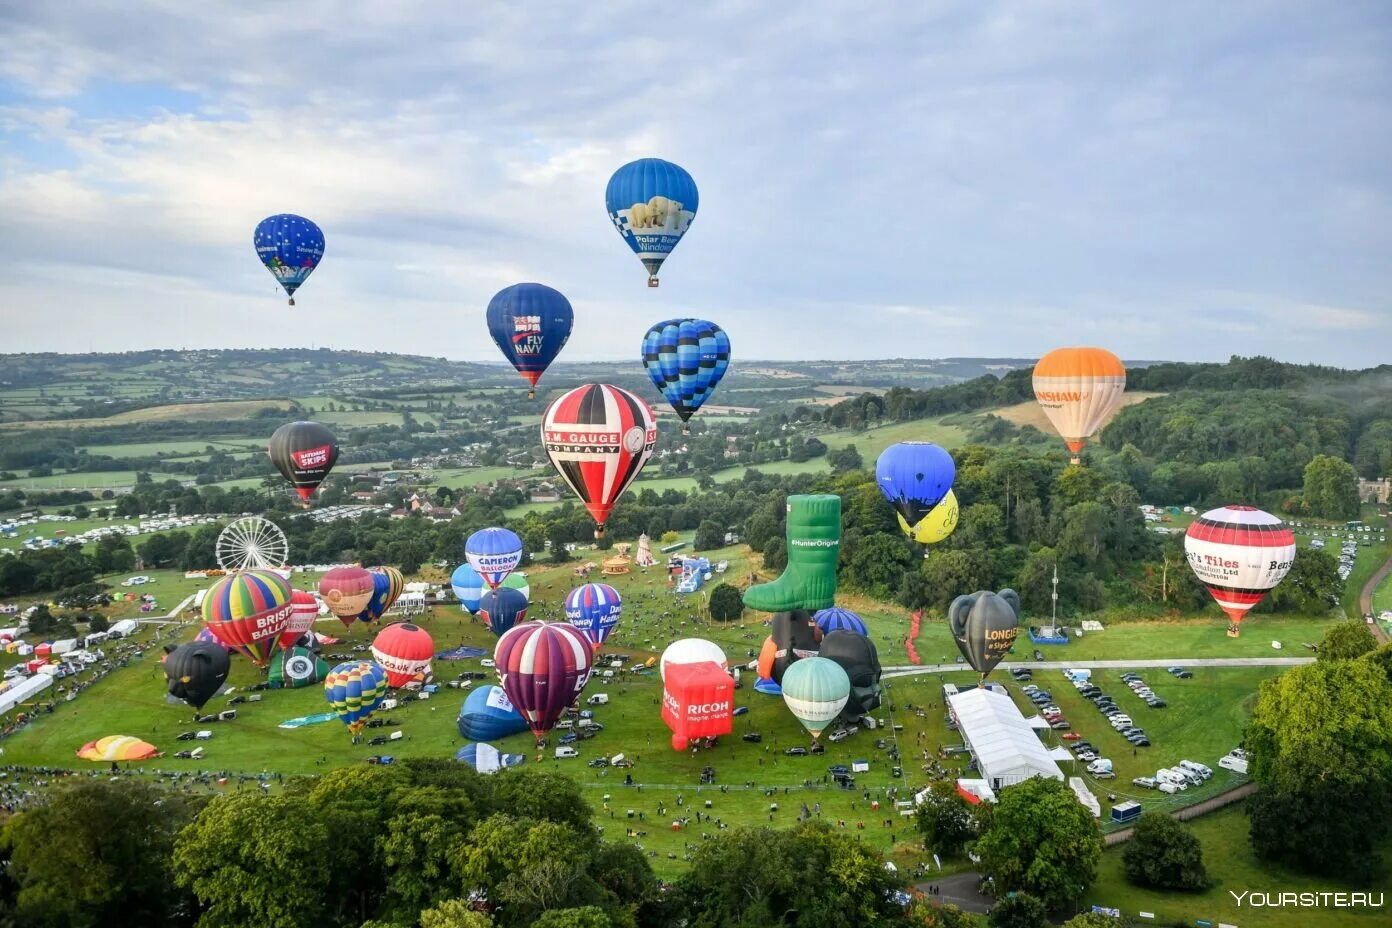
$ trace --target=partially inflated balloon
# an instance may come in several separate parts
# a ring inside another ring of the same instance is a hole
[[[451,586],[462,607],[472,614],[477,614],[481,597],[486,587],[482,577],[467,563],[457,567],[451,577]]]
[[[291,599],[292,608],[290,617],[279,640],[279,646],[283,649],[293,648],[306,632],[310,631],[317,617],[320,606],[319,602],[313,594],[305,590],[293,589]]]
[[[659,666],[660,677],[665,681],[668,667],[677,664],[706,663],[715,663],[723,670],[727,668],[726,656],[719,645],[709,640],[697,638],[686,638],[675,641],[666,648],[660,657]]]
[[[388,625],[376,636],[371,647],[371,651],[376,662],[386,672],[388,685],[395,688],[404,686],[429,669],[434,652],[433,640],[428,632],[413,623],[397,623]]]
[[[809,657],[792,664],[784,675],[781,685],[784,700],[793,714],[814,738],[818,738],[827,725],[838,716],[846,705],[850,694],[850,681],[844,669],[834,661],[821,657]]]
[[[194,641],[175,647],[171,647],[164,660],[164,671],[166,676],[168,693],[199,710],[224,684],[230,669],[230,662],[226,648],[216,643]]]
[[[651,410],[643,401],[626,390],[606,384],[587,384],[570,391],[553,402],[544,415],[541,430],[543,447],[556,472],[587,508],[597,525],[596,536],[602,536],[605,523],[617,500],[638,475],[653,453],[658,432]]]
[[[283,425],[275,431],[268,445],[268,454],[275,467],[294,487],[302,499],[308,501],[314,492],[328,475],[339,455],[339,448],[332,432],[318,422],[298,421]]]
[[[953,491],[949,490],[939,503],[932,508],[920,521],[912,525],[908,524],[900,514],[895,514],[901,530],[919,544],[936,544],[946,539],[953,531],[958,524],[959,516],[958,502]]]
[[[502,687],[509,700],[522,716],[538,739],[553,728],[564,710],[576,702],[593,670],[593,652],[582,632],[567,623],[526,622],[512,628],[500,638],[495,649],[494,658]]]
[[[851,688],[845,711],[848,716],[857,718],[863,716],[879,706],[881,699],[881,667],[875,645],[867,636],[847,630],[835,630],[827,634],[822,641],[818,656],[835,662],[847,673]]]
[[[525,620],[528,603],[526,596],[518,590],[506,587],[486,591],[480,598],[478,613],[484,620],[495,635],[501,636],[518,622]]]
[[[573,311],[570,303],[560,292],[539,283],[521,283],[505,288],[493,297],[487,309],[487,322],[490,334],[504,356],[531,385],[528,397],[534,397],[536,383],[564,346],[571,333],[573,322]]]
[[[642,357],[649,377],[685,424],[711,395],[728,368],[730,356],[730,340],[722,328],[711,322],[690,318],[668,320],[652,327],[645,336],[642,347]]]
[[[1075,464],[1086,441],[1107,425],[1120,407],[1126,384],[1126,370],[1118,357],[1105,349],[1090,347],[1059,348],[1040,359],[1033,370],[1033,388],[1037,401],[1074,456]]]
[[[1292,530],[1278,518],[1261,510],[1245,506],[1228,506],[1206,512],[1189,526],[1185,540],[1186,556],[1193,571],[1231,620],[1228,630],[1229,637],[1238,637],[1242,619],[1268,592],[1282,581],[1292,567],[1296,554],[1296,542]]]
[[[375,663],[350,661],[338,665],[331,670],[325,680],[324,686],[326,698],[340,719],[354,736],[360,732],[368,719],[381,704],[388,689],[385,671]]]
[[[325,242],[322,230],[311,220],[292,214],[277,214],[262,220],[254,231],[253,241],[258,257],[285,290],[289,298],[289,305],[295,306],[294,294],[322,260],[325,250]]]
[[[487,685],[473,689],[464,702],[457,717],[458,730],[464,738],[477,741],[496,739],[529,730],[528,722],[520,716],[500,686]]]
[[[969,664],[984,678],[1005,656],[1013,645],[1018,634],[1020,605],[1019,597],[1013,590],[1005,589],[997,593],[985,591],[959,596],[952,602],[948,610],[948,623],[959,649]]]
[[[955,465],[950,454],[939,446],[926,442],[903,442],[891,446],[881,453],[876,464],[876,479],[881,492],[898,513],[902,525],[914,526],[927,516],[951,489],[955,476]]]
[[[842,630],[851,632],[863,636],[868,634],[867,628],[863,620],[855,613],[843,608],[834,606],[814,613],[813,619],[823,635]]]
[[[658,270],[688,229],[697,212],[699,197],[696,185],[690,174],[675,164],[657,158],[646,158],[629,163],[618,169],[609,181],[606,191],[606,208],[611,220],[622,237],[648,270],[650,287],[658,286]]]

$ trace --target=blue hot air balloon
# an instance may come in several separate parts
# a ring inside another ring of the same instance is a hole
[[[565,614],[568,621],[582,631],[596,649],[603,644],[620,620],[622,612],[622,602],[619,593],[611,586],[601,583],[589,583],[573,589],[567,596],[565,602]]]
[[[470,743],[461,748],[455,755],[455,760],[469,765],[481,774],[491,774],[505,768],[521,765],[525,760],[525,755],[499,752],[493,745],[485,743]]]
[[[457,719],[458,729],[463,738],[473,741],[493,740],[529,730],[529,725],[509,700],[500,686],[488,685],[472,690],[462,706]]]
[[[325,248],[323,231],[311,220],[292,214],[277,214],[262,220],[255,229],[253,240],[258,257],[290,297],[288,305],[295,306],[294,294],[323,259]]]
[[[478,613],[480,599],[486,586],[482,578],[468,563],[458,566],[451,577],[451,584],[453,591],[464,609],[474,615]]]
[[[505,288],[493,297],[487,308],[487,323],[491,335],[501,352],[531,386],[528,397],[534,398],[536,383],[567,342],[573,327],[573,311],[570,303],[559,291],[538,283],[520,283]]]
[[[867,628],[863,620],[855,613],[840,607],[832,607],[816,612],[813,617],[818,627],[824,635],[837,630],[849,631],[862,636],[868,636]]]
[[[621,235],[649,271],[649,287],[658,287],[658,270],[686,232],[697,211],[699,198],[695,181],[683,168],[661,159],[647,158],[626,164],[613,174],[606,189],[606,206],[610,218]]]
[[[955,476],[955,465],[949,453],[937,445],[926,442],[902,442],[891,446],[881,453],[876,463],[876,478],[881,492],[898,513],[907,531],[920,522],[944,497],[952,487]]]
[[[756,679],[755,687],[755,691],[763,695],[776,696],[781,696],[782,692],[781,688],[778,683],[770,679],[760,677]]]
[[[496,635],[500,636],[520,621],[524,621],[528,605],[527,597],[519,590],[508,587],[499,587],[486,591],[481,597],[478,612],[486,621],[491,631]]]
[[[465,544],[466,560],[483,579],[490,588],[496,589],[503,581],[521,562],[524,547],[519,536],[511,530],[499,527],[491,527],[477,531],[470,535]]]
[[[728,368],[730,356],[730,341],[724,330],[714,323],[697,319],[674,319],[656,324],[647,333],[642,344],[642,356],[648,375],[685,424],[710,396]]]

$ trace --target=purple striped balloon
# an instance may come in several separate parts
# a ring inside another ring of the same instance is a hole
[[[570,624],[533,621],[516,625],[502,635],[495,648],[494,658],[501,685],[509,700],[526,721],[538,740],[553,728],[564,710],[575,703],[591,675],[593,664],[593,651],[584,633]]]

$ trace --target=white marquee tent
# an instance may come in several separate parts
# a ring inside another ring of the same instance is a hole
[[[949,709],[967,746],[976,760],[981,776],[995,791],[1036,775],[1064,781],[1064,775],[1029,723],[1007,695],[977,688],[952,695],[948,699]]]

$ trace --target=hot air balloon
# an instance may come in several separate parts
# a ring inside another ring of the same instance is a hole
[[[252,570],[229,573],[216,582],[205,597],[202,606],[202,614],[207,627],[220,642],[243,653],[259,667],[265,667],[272,651],[293,613],[292,592],[287,582],[277,574],[269,571]]]
[[[822,640],[818,656],[835,662],[845,671],[850,682],[850,695],[844,710],[849,718],[860,718],[879,706],[881,701],[881,668],[875,644],[866,636],[849,630],[835,630],[828,633]]]
[[[673,664],[666,669],[660,717],[672,732],[671,745],[678,751],[686,750],[690,741],[729,734],[733,729],[734,681],[721,665],[710,661]]]
[[[649,377],[683,422],[683,434],[689,434],[688,420],[712,394],[728,367],[730,356],[730,341],[724,330],[712,322],[689,318],[670,320],[656,324],[647,333],[642,344],[642,358]]]
[[[480,599],[486,587],[482,577],[467,563],[457,567],[451,577],[451,586],[462,607],[469,612],[476,615],[478,611]]]
[[[781,696],[782,692],[780,686],[770,678],[756,677],[755,691],[761,695],[774,696]]]
[[[271,662],[267,681],[271,689],[298,688],[325,680],[330,669],[326,661],[317,653],[310,648],[297,646],[280,652]]]
[[[1019,628],[1020,599],[1014,590],[1004,589],[997,593],[984,591],[958,596],[950,605],[947,616],[949,627],[964,658],[980,675],[982,681],[1006,655],[1015,642]]]
[[[527,398],[534,398],[536,383],[567,342],[573,327],[573,310],[566,297],[556,290],[538,283],[519,283],[503,289],[492,298],[487,309],[487,323],[491,336],[504,356],[531,386]]]
[[[915,541],[925,545],[938,543],[946,539],[957,526],[959,518],[959,506],[954,492],[949,490],[939,503],[934,506],[917,524],[909,525],[901,515],[897,517],[901,529]]]
[[[820,630],[814,621],[812,613],[802,610],[791,612],[781,612],[774,615],[771,624],[771,633],[766,639],[758,659],[758,675],[780,685],[789,666],[798,660],[816,655],[818,650]]]
[[[844,669],[834,661],[820,657],[811,657],[800,660],[788,667],[781,683],[783,699],[792,713],[814,738],[818,738],[827,725],[838,716],[846,705],[850,694],[850,681]]]
[[[868,635],[867,628],[863,620],[855,613],[840,607],[833,607],[816,612],[812,618],[823,635],[839,630],[846,630],[862,636]]]
[[[648,286],[659,286],[658,270],[686,232],[697,211],[699,197],[695,182],[685,170],[674,164],[653,157],[630,162],[618,169],[609,181],[606,191],[606,206],[610,218],[625,241],[638,256],[649,273]]]
[[[200,642],[208,642],[217,645],[221,647],[230,654],[235,653],[242,653],[238,648],[226,645],[217,638],[208,627],[204,626],[197,634],[193,640]]]
[[[1087,439],[1101,431],[1111,420],[1120,406],[1125,389],[1126,371],[1119,357],[1104,349],[1091,347],[1058,348],[1038,360],[1033,372],[1033,388],[1037,401],[1074,456],[1073,463],[1080,463],[1079,455]]]
[[[520,563],[523,555],[523,545],[519,536],[508,528],[492,527],[479,530],[470,535],[465,544],[466,560],[482,578],[491,589],[495,589]]]
[[[519,621],[525,621],[526,612],[529,605],[526,596],[519,591],[508,587],[500,587],[485,592],[480,599],[478,613],[484,620],[495,635],[501,636]]]
[[[888,447],[876,461],[876,480],[882,493],[896,511],[901,530],[912,537],[919,525],[950,491],[955,477],[955,465],[949,453],[937,445],[926,442],[903,442]]]
[[[489,685],[473,689],[462,705],[457,720],[459,734],[466,739],[476,741],[495,740],[528,730],[529,726],[509,700],[501,687]]]
[[[308,501],[333,467],[339,455],[339,448],[331,431],[319,423],[307,421],[299,421],[282,425],[273,433],[268,446],[268,455],[282,476],[292,484],[303,501]]]
[[[157,747],[132,736],[108,736],[86,743],[77,752],[77,756],[81,759],[98,762],[130,761],[145,760],[160,756]]]
[[[308,590],[293,589],[291,597],[292,608],[290,618],[278,642],[282,650],[294,647],[304,634],[311,630],[318,615],[320,604],[316,597]]]
[[[378,633],[371,647],[371,652],[377,664],[386,672],[388,685],[393,688],[405,686],[418,676],[428,671],[434,652],[434,641],[427,631],[412,623],[396,623],[388,625]]]
[[[227,650],[222,645],[211,642],[192,641],[175,647],[169,646],[163,663],[169,695],[182,700],[196,709],[200,709],[224,684],[230,670],[230,662]]]
[[[380,567],[369,570],[374,584],[373,593],[364,609],[357,616],[358,620],[370,623],[380,618],[389,611],[399,597],[404,585],[404,578],[400,571],[393,567]]]
[[[660,658],[659,664],[660,678],[665,681],[668,668],[672,665],[711,662],[726,670],[728,665],[725,654],[719,645],[709,640],[697,638],[686,638],[675,641],[664,650]]]
[[[565,601],[565,613],[567,621],[583,631],[593,646],[597,648],[602,645],[619,622],[622,614],[622,603],[619,593],[611,586],[601,583],[589,583],[571,590]]]
[[[356,617],[365,609],[375,590],[373,575],[367,570],[358,566],[334,567],[325,573],[319,583],[320,596],[331,612],[335,614],[346,627],[350,626]]]
[[[499,752],[495,746],[485,743],[472,743],[464,746],[455,754],[455,760],[467,764],[481,774],[488,775],[508,767],[518,766],[525,762],[525,755]]]
[[[587,384],[570,391],[553,402],[544,414],[541,431],[543,445],[553,467],[588,510],[597,524],[596,538],[603,536],[604,525],[617,499],[638,475],[652,454],[656,443],[657,431],[651,410],[642,400],[625,390],[606,384]]]
[[[508,588],[517,590],[530,600],[530,586],[526,574],[521,572],[514,571],[507,576],[499,585],[500,588]]]
[[[554,727],[562,712],[576,701],[588,680],[593,668],[593,652],[582,632],[567,623],[547,623],[535,621],[517,625],[503,634],[496,645],[494,658],[503,690],[539,740]]]
[[[367,720],[382,703],[388,688],[385,671],[373,662],[348,661],[335,666],[325,679],[324,687],[327,700],[356,740]]]
[[[404,590],[405,578],[401,570],[393,566],[372,567],[372,573],[386,576],[389,580],[390,584],[386,598],[386,606],[384,612],[389,611],[395,604]]]
[[[262,220],[254,230],[253,243],[258,257],[288,294],[290,307],[295,305],[294,294],[323,259],[325,242],[322,230],[311,220],[292,214],[277,214]]]
[[[1185,552],[1192,570],[1231,620],[1228,630],[1229,637],[1239,637],[1241,620],[1268,592],[1282,581],[1292,567],[1296,554],[1296,542],[1292,530],[1278,518],[1264,511],[1249,506],[1226,506],[1206,512],[1191,524],[1186,532]]]

